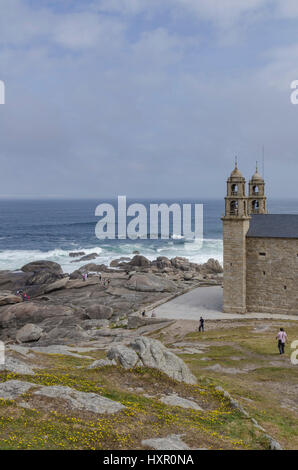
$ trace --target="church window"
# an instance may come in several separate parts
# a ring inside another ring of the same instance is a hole
[[[253,201],[252,202],[252,212],[254,213],[258,213],[259,211],[259,201],[255,200]]]
[[[238,215],[238,201],[231,201],[230,206],[230,214],[233,215]]]
[[[238,186],[237,184],[233,184],[231,190],[232,188],[232,195],[234,196],[238,194]]]

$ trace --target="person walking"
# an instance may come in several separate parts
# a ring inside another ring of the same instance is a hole
[[[200,318],[199,332],[204,332],[204,320],[202,316]]]
[[[278,347],[280,355],[285,353],[285,344],[287,341],[287,335],[283,328],[280,328],[280,330],[276,337],[276,338],[278,341]]]

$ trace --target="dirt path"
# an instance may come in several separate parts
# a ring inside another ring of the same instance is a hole
[[[222,313],[222,288],[218,286],[211,286],[209,287],[201,287],[194,289],[187,293],[179,296],[172,300],[163,304],[153,309],[158,317],[167,318],[171,319],[198,320],[202,316],[206,319],[212,320],[231,319],[273,319],[298,320],[298,316],[293,315],[257,313],[237,314]]]

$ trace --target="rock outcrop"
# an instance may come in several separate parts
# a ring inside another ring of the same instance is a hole
[[[0,292],[0,306],[12,304],[21,303],[22,301],[22,300],[21,296],[12,294],[11,292]]]
[[[147,267],[151,266],[151,262],[145,257],[141,255],[135,255],[129,262],[130,266],[137,267]]]
[[[135,274],[131,276],[127,283],[128,290],[129,289],[144,292],[175,292],[177,288],[174,282],[166,278],[163,278],[150,273],[146,274]]]
[[[160,370],[175,380],[191,384],[195,384],[196,380],[185,363],[178,357],[167,349],[160,341],[146,337],[141,336],[136,338],[130,343],[129,347],[122,345],[113,346],[108,352],[107,356],[109,360],[114,360],[125,368],[129,369],[134,367],[143,366]]]
[[[23,381],[17,380],[10,380],[3,383],[0,383],[0,398],[4,399],[5,400],[14,400],[19,396],[25,393],[31,388],[32,388],[34,384]]]
[[[102,414],[112,414],[124,409],[126,407],[120,403],[114,401],[94,393],[81,392],[66,386],[42,386],[38,391],[34,392],[35,395],[39,395],[48,397],[53,398],[57,398],[65,400],[71,408],[78,409],[95,413]]]
[[[38,326],[30,323],[25,325],[18,331],[16,335],[16,339],[18,343],[23,343],[37,341],[39,340],[42,334],[43,330]]]
[[[113,309],[110,307],[104,305],[98,304],[94,304],[93,306],[87,307],[85,311],[86,315],[89,319],[99,319],[101,320],[106,319],[110,319],[113,315]]]
[[[55,318],[63,316],[72,316],[73,311],[70,307],[62,305],[45,305],[40,303],[26,302],[5,307],[1,310],[0,321],[0,328],[19,328],[23,326],[27,323],[38,323],[48,318],[55,317]]]
[[[129,347],[123,346],[125,345],[116,345],[111,348],[107,353],[107,357],[110,361],[114,361],[119,364],[126,369],[130,369],[138,365],[142,365],[135,351]]]
[[[57,274],[63,274],[63,272],[61,266],[57,263],[51,261],[47,261],[41,260],[40,261],[36,261],[29,263],[25,265],[21,268],[21,271],[25,272],[36,273],[41,271],[45,271]]]

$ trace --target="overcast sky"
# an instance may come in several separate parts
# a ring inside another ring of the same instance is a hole
[[[290,83],[298,77],[298,0],[0,0],[0,79],[6,83],[6,104],[0,106],[0,197],[111,197],[123,194],[135,198],[224,197],[226,179],[233,168],[234,158],[238,154],[239,167],[247,179],[251,176],[265,146],[265,173],[268,196],[298,198],[297,180],[298,168],[298,107],[290,103]]]

